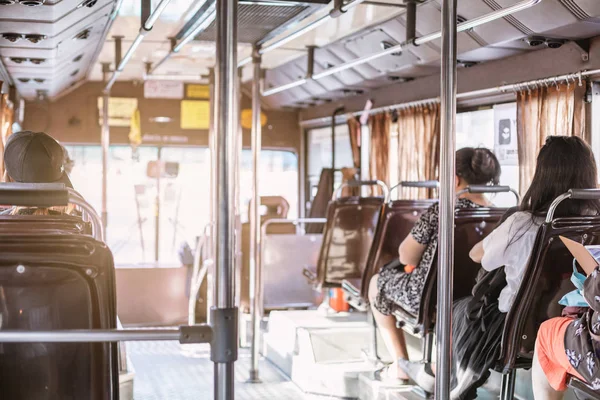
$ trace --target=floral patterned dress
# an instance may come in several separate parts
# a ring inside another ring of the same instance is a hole
[[[423,290],[427,276],[437,250],[439,213],[439,206],[437,202],[421,215],[409,234],[419,243],[427,246],[417,267],[410,273],[405,273],[403,265],[393,262],[382,267],[377,283],[378,293],[374,306],[378,311],[385,315],[391,315],[395,307],[399,306],[403,309],[414,314],[418,313]],[[476,208],[481,206],[467,199],[459,199],[456,203],[456,209],[469,208]]]
[[[600,390],[600,272],[598,268],[585,280],[583,294],[590,308],[582,317],[569,324],[566,331],[564,339],[565,350],[570,363],[580,374],[592,386],[594,390]]]

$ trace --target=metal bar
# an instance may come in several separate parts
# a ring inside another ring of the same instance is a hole
[[[279,93],[283,91],[289,90],[289,89],[300,86],[307,82],[307,78],[303,78],[296,81],[291,82],[287,84],[269,89],[262,92],[262,96],[264,97]]]
[[[261,227],[260,204],[261,204],[259,183],[260,169],[260,159],[262,142],[261,109],[260,99],[261,59],[258,48],[255,47],[253,57],[252,105],[252,135],[251,139],[252,159],[252,190],[250,224],[250,288],[249,292],[252,332],[251,355],[251,365],[249,381],[253,383],[260,383],[259,372],[260,326],[261,320],[259,299],[257,295],[261,281],[260,269]]]
[[[596,76],[600,75],[600,68],[594,70],[584,71],[568,74],[511,84],[504,85],[492,88],[470,91],[457,94],[457,99],[475,98],[498,94],[508,93],[542,85],[556,84],[558,82],[572,82],[581,78]],[[411,107],[424,104],[439,103],[439,98],[428,99],[413,101],[375,108],[367,112],[371,114]],[[330,123],[330,117],[322,117],[314,119],[301,121],[299,125],[303,126],[319,124],[325,125]],[[361,116],[366,111],[357,111],[348,114],[354,116]]]
[[[141,19],[140,24],[143,26],[150,16],[152,12],[152,0],[141,0],[141,11],[140,15]]]
[[[455,178],[455,135],[456,121],[457,31],[456,27],[457,9],[457,0],[443,0],[442,5],[442,33],[441,76],[441,88],[440,181],[438,267],[437,310],[436,334],[437,344],[437,356],[435,390],[437,399],[446,400],[450,399],[451,381],[452,349],[451,345],[452,337],[452,320],[454,240]]]
[[[151,29],[171,0],[161,0],[161,1],[155,10],[150,16],[148,20],[142,25],[137,36],[129,48],[125,55],[118,64],[112,76],[106,84],[104,92],[108,93],[127,64],[147,34]]]
[[[204,14],[205,18],[196,28],[187,35],[174,47],[173,51],[174,53],[178,52],[187,44],[191,41],[198,35],[204,31],[209,26],[214,22],[217,15],[217,13],[214,5],[210,7],[206,14]]]
[[[164,329],[125,329],[103,330],[63,330],[41,331],[5,330],[0,331],[0,343],[76,343],[116,342],[127,341],[157,341],[170,340],[179,341],[182,337],[182,328],[166,328]],[[197,325],[193,327],[200,330],[193,333],[202,340],[194,343],[210,343],[212,335],[212,328],[208,325]]]
[[[162,146],[159,146],[157,151],[158,171],[157,170],[156,185],[155,210],[154,209],[155,217],[155,262],[159,262],[160,244],[160,210],[161,204],[160,200],[161,184],[161,175],[162,173],[161,162]]]
[[[216,205],[218,209],[216,217],[216,305],[218,311],[233,310],[236,314],[235,297],[235,219],[236,175],[235,171],[237,151],[237,137],[239,133],[239,124],[236,118],[238,114],[236,110],[239,106],[236,95],[236,87],[238,79],[237,64],[237,0],[216,0],[216,30],[215,107],[216,156],[218,185],[216,193]],[[226,357],[214,357],[215,366],[214,397],[219,400],[234,399],[234,364],[237,354]],[[231,332],[237,339],[237,332]]]
[[[122,41],[124,37],[122,36],[113,36],[114,41],[115,45],[115,68],[121,63],[122,57]]]
[[[312,80],[318,80],[377,59],[384,56],[403,51],[406,47],[413,46],[418,46],[439,39],[442,33],[439,31],[428,35],[413,39],[409,39],[397,45],[386,49],[380,52],[358,58],[325,70],[312,76]],[[542,0],[524,0],[514,5],[503,9],[494,11],[484,15],[462,23],[457,25],[457,32],[465,31],[484,24],[504,17],[539,4]],[[269,94],[262,93],[265,96],[275,94],[288,89],[302,85],[306,83],[306,79],[299,79],[299,80],[286,84],[279,88],[273,88]]]
[[[331,146],[332,162],[331,166],[334,175],[332,181],[332,192],[336,191],[335,190],[335,175],[336,163],[335,165],[336,157],[336,136],[335,132],[336,122],[336,116],[344,112],[344,107],[340,107],[333,111],[331,118]]]
[[[91,221],[92,225],[92,234],[95,239],[105,242],[105,231],[104,226],[101,219],[98,215],[95,210],[90,204],[86,202],[84,198],[72,189],[69,189],[69,202],[74,205],[81,207],[89,217]]]
[[[207,271],[207,297],[206,301],[207,305],[207,322],[212,324],[210,310],[215,304],[215,288],[214,284],[215,270],[215,257],[216,253],[215,244],[215,220],[217,213],[216,205],[217,177],[216,172],[217,168],[216,159],[216,144],[215,123],[216,119],[215,110],[215,73],[214,68],[209,68],[209,106],[210,110],[209,133],[208,137],[209,145],[210,171],[210,187],[209,191],[210,195],[209,205],[210,209],[210,219],[209,242],[210,256],[213,260]]]
[[[414,39],[416,36],[416,20],[417,4],[416,0],[408,0],[405,2],[406,10],[406,40]]]
[[[105,232],[108,224],[107,199],[107,191],[108,161],[108,157],[110,141],[109,114],[109,93],[104,93],[102,98],[103,100],[101,141],[102,161],[102,179],[101,183],[102,187],[101,206],[102,225]]]

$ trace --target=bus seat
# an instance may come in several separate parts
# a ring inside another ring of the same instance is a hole
[[[0,215],[0,232],[31,232],[32,228],[30,224],[33,224],[37,233],[41,231],[59,231],[63,233],[73,233],[91,235],[91,225],[74,216],[62,215]]]
[[[340,287],[343,280],[348,279],[360,279],[364,269],[384,200],[382,197],[344,197],[330,201],[327,212],[327,221],[323,235],[323,240],[317,265],[316,278],[312,283],[318,288],[329,287]],[[305,276],[309,273],[305,270]]]
[[[568,387],[574,390],[578,399],[600,399],[600,393],[592,388],[589,384],[573,376],[571,376],[568,382]]]
[[[368,302],[368,288],[371,278],[386,264],[398,257],[398,249],[401,243],[411,230],[421,213],[431,206],[436,201],[430,200],[397,200],[385,204],[380,215],[366,263],[361,279],[347,280],[341,283],[350,305],[358,309],[365,309]]]
[[[111,252],[105,245],[88,236],[69,234],[36,234],[33,225],[31,234],[16,234],[0,233],[0,312],[2,316],[0,329],[44,330],[67,329],[116,329],[116,309],[114,264]],[[24,399],[76,399],[80,398],[101,399],[118,399],[118,393],[112,388],[118,388],[118,368],[117,345],[113,343],[5,343],[0,348],[0,375],[3,397],[17,400]]]
[[[262,253],[261,257],[263,294],[263,305],[266,310],[297,308],[305,308],[317,305],[317,294],[309,284],[303,279],[296,279],[305,267],[316,265],[318,258],[323,238],[323,234],[303,234],[299,231],[285,234],[277,233],[270,233],[271,229],[281,224],[268,224],[267,229],[267,234],[262,237],[261,242]]]
[[[542,224],[539,230],[535,241],[533,250],[523,277],[523,283],[517,293],[513,306],[507,315],[502,340],[500,361],[497,369],[507,374],[517,368],[530,368],[538,328],[544,321],[553,317],[560,316],[562,308],[557,303],[564,294],[573,289],[570,279],[573,269],[573,257],[560,240],[558,236],[563,236],[587,245],[600,244],[600,217],[582,217],[558,218],[551,222]]]
[[[249,288],[250,282],[250,222],[242,223],[241,237],[242,255],[241,284],[240,291],[240,312],[249,312],[250,308]],[[261,205],[264,206],[261,212],[261,226],[266,221],[270,219],[286,219],[289,211],[289,203],[282,196],[261,196]],[[268,227],[267,233],[274,233],[289,234],[297,232],[294,224],[275,224]],[[251,212],[251,205],[249,205],[248,216]]]
[[[488,235],[495,227],[507,210],[503,208],[483,208],[459,209],[455,211],[455,224],[454,275],[453,286],[454,300],[470,295],[475,283],[477,275],[481,269],[481,265],[472,261],[469,255],[471,248]],[[412,335],[421,337],[433,331],[435,324],[435,311],[437,299],[437,254],[434,259],[425,283],[424,289],[420,304],[419,311],[417,315],[398,307],[394,312],[399,324]]]

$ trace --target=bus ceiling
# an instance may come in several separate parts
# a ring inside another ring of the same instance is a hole
[[[252,54],[259,55],[265,72],[262,86],[264,103],[269,107],[301,109],[340,101],[349,97],[419,78],[439,75],[440,41],[435,34],[440,31],[441,0],[370,1],[364,0],[312,0],[296,1],[274,0],[240,0],[238,29],[239,43],[238,65],[244,66],[252,62]],[[202,80],[214,65],[215,49],[215,0],[162,0],[151,5],[149,0],[0,0],[0,79],[10,84],[25,99],[53,99],[86,81],[105,81],[107,90],[116,82],[149,79],[180,79],[186,81]],[[459,66],[464,67],[547,48],[558,48],[568,41],[578,42],[583,54],[589,50],[581,40],[600,35],[600,2],[585,0],[512,0],[499,3],[491,0],[470,0],[459,2],[457,23],[464,28],[458,39]],[[249,64],[242,74],[246,85],[253,77]],[[511,13],[476,24],[488,15],[503,13],[503,9]]]

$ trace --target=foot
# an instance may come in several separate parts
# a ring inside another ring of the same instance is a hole
[[[411,362],[408,360],[402,359],[398,360],[399,368],[403,371],[420,387],[427,393],[434,393],[435,387],[435,377],[432,372],[429,364],[425,364],[420,362]]]
[[[398,367],[397,363],[393,363],[376,371],[375,374],[376,379],[385,382],[397,384],[402,385],[407,385],[409,381],[408,376]]]

